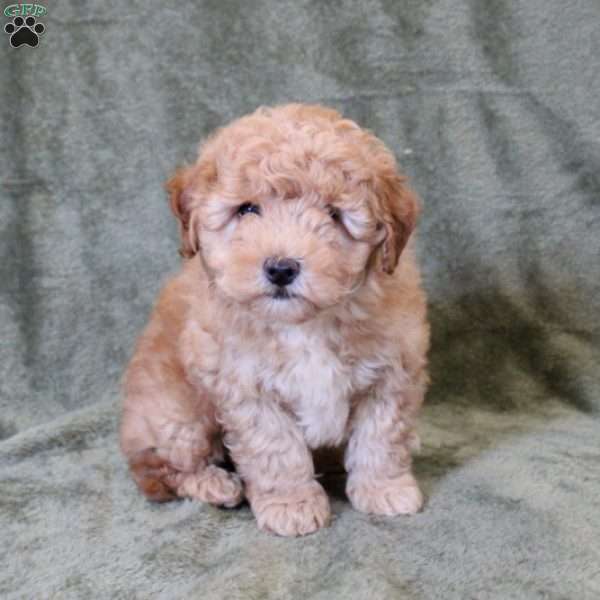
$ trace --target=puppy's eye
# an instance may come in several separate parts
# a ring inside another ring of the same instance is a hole
[[[242,216],[251,213],[258,215],[261,213],[260,208],[258,205],[250,203],[244,203],[237,207],[236,214]]]
[[[327,211],[333,221],[338,222],[341,220],[341,211],[336,207],[332,205],[327,205],[326,208]]]

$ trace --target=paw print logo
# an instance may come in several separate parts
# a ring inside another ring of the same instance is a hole
[[[39,36],[43,34],[45,30],[45,26],[41,23],[36,21],[35,17],[29,15],[25,20],[21,16],[17,16],[10,22],[5,25],[4,31],[11,36],[10,41],[11,46],[15,48],[25,44],[31,47],[36,47],[39,42]]]

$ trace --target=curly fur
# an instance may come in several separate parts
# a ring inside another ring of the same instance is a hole
[[[197,162],[176,172],[168,184],[172,208],[180,224],[184,267],[164,288],[126,373],[120,442],[138,486],[149,498],[162,501],[181,495],[232,507],[246,496],[261,528],[282,535],[305,535],[329,523],[328,497],[315,478],[312,451],[325,446],[342,446],[348,476],[347,495],[360,511],[388,515],[416,512],[423,500],[411,470],[411,451],[418,444],[414,424],[427,384],[426,359],[429,335],[424,297],[410,239],[417,218],[418,202],[398,171],[393,157],[379,139],[329,108],[296,104],[259,110],[216,132],[201,148]],[[286,300],[273,297],[273,286],[264,276],[262,266],[268,257],[294,257],[302,266]],[[237,208],[246,202],[258,205],[261,214],[237,215]],[[226,454],[231,458],[236,472],[221,467]]]

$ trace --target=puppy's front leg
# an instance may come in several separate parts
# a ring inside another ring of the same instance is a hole
[[[418,512],[423,502],[423,497],[411,470],[411,450],[419,444],[412,425],[414,414],[422,402],[424,386],[417,383],[407,383],[400,385],[396,382],[388,380],[377,387],[370,397],[362,399],[356,408],[351,425],[351,432],[344,463],[348,472],[346,492],[354,507],[363,512],[384,515],[411,514]]]
[[[314,468],[311,454],[293,418],[274,402],[256,399],[243,401],[220,412],[225,434],[225,440],[237,469],[245,484],[247,497],[260,528],[284,536],[295,536],[309,534],[328,524],[330,516],[329,502],[326,493],[314,477]]]

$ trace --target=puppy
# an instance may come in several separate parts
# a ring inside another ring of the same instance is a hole
[[[182,270],[164,287],[126,373],[120,440],[135,482],[147,497],[158,502],[182,496],[221,506],[235,506],[246,497],[261,529],[285,536],[306,535],[326,525],[331,517],[328,496],[315,478],[312,452],[321,447],[342,446],[348,475],[346,493],[354,508],[381,516],[414,513],[422,507],[422,496],[411,470],[411,451],[419,445],[414,423],[427,386],[426,361],[429,336],[424,297],[410,239],[417,218],[418,202],[383,143],[353,122],[324,107],[295,104],[261,109],[216,132],[202,146],[196,164],[178,170],[167,184],[173,212],[180,223]],[[223,468],[224,458],[232,461],[236,471]]]

